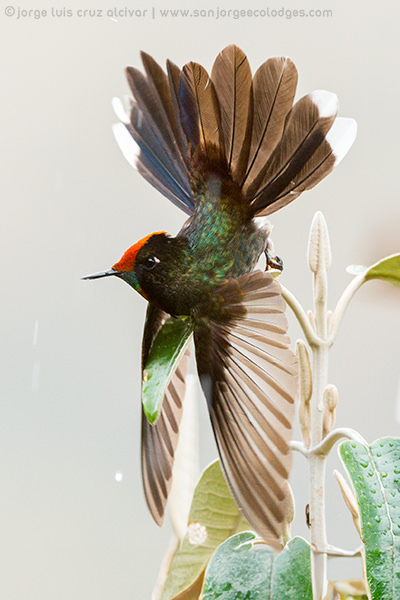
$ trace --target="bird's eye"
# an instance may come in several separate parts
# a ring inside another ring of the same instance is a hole
[[[154,268],[160,261],[157,257],[151,256],[152,257],[148,257],[145,261],[144,266],[146,270],[150,270]]]

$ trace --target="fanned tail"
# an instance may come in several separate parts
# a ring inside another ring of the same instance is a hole
[[[272,58],[261,65],[253,77],[246,55],[237,46],[231,45],[224,49],[215,60],[210,77],[202,66],[192,61],[180,69],[168,60],[166,73],[148,54],[142,53],[145,74],[132,67],[127,68],[128,79],[134,98],[127,116],[118,100],[113,103],[122,122],[114,127],[114,133],[125,156],[153,186],[188,214],[192,213],[196,204],[196,184],[210,171],[223,173],[240,187],[253,216],[267,215],[281,208],[318,183],[337,165],[352,145],[356,134],[356,123],[351,119],[337,119],[337,97],[329,92],[317,91],[302,98],[293,106],[297,83],[297,71],[290,59],[282,57]]]

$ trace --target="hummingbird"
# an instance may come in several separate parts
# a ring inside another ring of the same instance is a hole
[[[288,327],[281,287],[270,268],[282,270],[282,260],[273,253],[268,216],[283,207],[327,176],[348,151],[356,136],[356,121],[337,117],[338,105],[336,94],[320,90],[306,95],[294,103],[298,74],[292,61],[285,57],[269,58],[253,75],[247,57],[241,49],[231,44],[216,57],[210,76],[200,64],[190,61],[181,69],[168,59],[165,72],[149,54],[141,53],[144,71],[128,66],[126,73],[133,96],[124,103],[114,99],[114,108],[121,122],[114,126],[114,134],[123,154],[147,181],[189,216],[175,238],[162,231],[149,234],[129,248],[110,270],[87,276],[86,280],[114,276],[126,282],[148,301],[142,346],[142,375],[156,335],[169,317],[187,316],[193,328],[197,371],[205,395],[224,476],[243,515],[259,535],[272,545],[280,543],[286,507],[286,487],[291,464],[290,443],[296,391],[296,360],[289,346]],[[158,419],[152,425],[142,413],[142,469],[145,497],[154,520],[161,526],[172,481],[172,470],[182,412],[187,356],[185,352],[170,380]],[[266,271],[255,268],[263,253],[266,258]]]

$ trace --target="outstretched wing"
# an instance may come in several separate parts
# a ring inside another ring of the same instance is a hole
[[[179,428],[182,416],[185,379],[187,369],[188,351],[186,351],[179,362],[167,388],[160,413],[155,423],[151,425],[142,411],[142,438],[141,443],[142,465],[142,473],[145,496],[150,511],[154,519],[160,526],[163,522],[165,509],[172,482],[172,471],[175,453],[179,436]],[[146,316],[142,348],[142,375],[153,343],[158,332],[169,315],[149,303]]]
[[[285,305],[279,284],[268,274],[257,271],[228,282],[219,288],[216,294],[221,308],[219,319],[200,318],[195,325],[195,343],[198,372],[207,401],[224,473],[233,495],[248,522],[268,543],[279,547],[282,525],[285,515],[285,483],[288,479],[291,462],[289,446],[293,419],[296,378],[295,358],[288,345]]]

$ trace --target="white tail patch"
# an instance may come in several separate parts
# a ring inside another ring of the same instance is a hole
[[[335,166],[339,164],[351,147],[356,137],[357,131],[357,124],[355,120],[350,118],[337,118],[333,124],[326,137],[327,142],[329,143],[336,159]]]
[[[130,117],[127,108],[120,99],[121,98],[114,97],[112,100],[112,105],[114,112],[117,117],[122,123],[129,124],[130,122]]]
[[[337,114],[338,110],[338,97],[333,93],[328,91],[322,90],[316,90],[310,94],[310,96],[313,102],[317,107],[321,118],[325,118],[333,116]]]
[[[113,133],[117,143],[123,155],[130,165],[136,169],[137,158],[140,152],[140,149],[138,145],[134,140],[126,128],[122,123],[117,123],[112,126]]]

